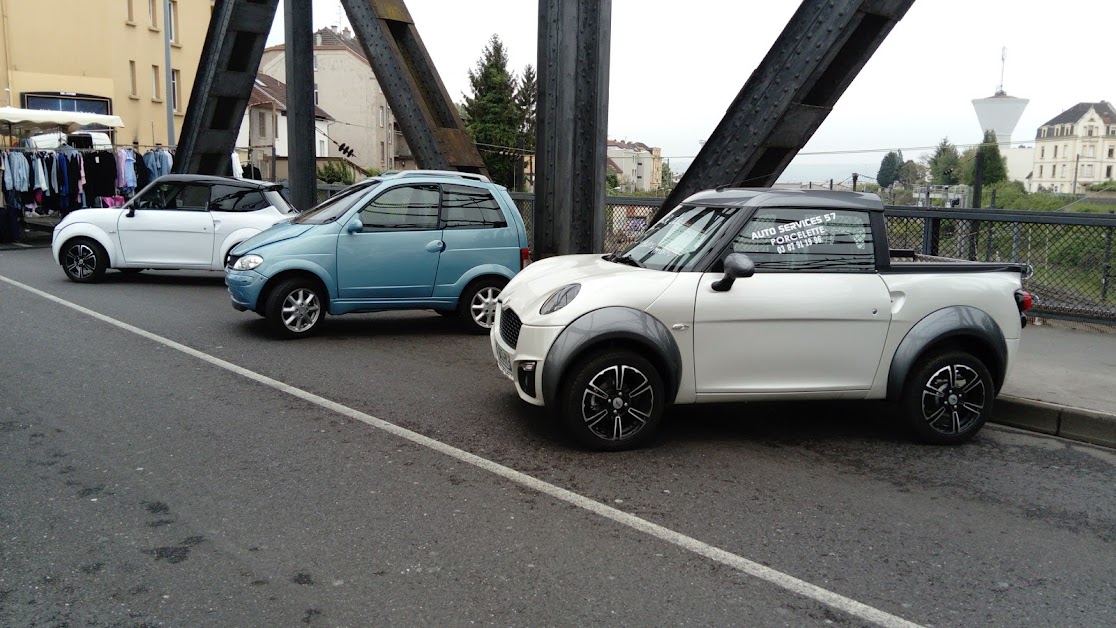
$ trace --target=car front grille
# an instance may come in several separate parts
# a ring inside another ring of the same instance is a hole
[[[513,349],[516,348],[522,325],[520,318],[511,308],[504,308],[501,314],[500,330],[502,339]]]

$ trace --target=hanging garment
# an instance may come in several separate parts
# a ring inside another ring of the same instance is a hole
[[[243,170],[239,158],[238,154],[234,151],[231,155],[231,169],[233,178],[242,179],[243,177]]]
[[[159,158],[155,150],[148,150],[143,156],[143,163],[148,171],[149,180],[154,180],[160,176],[159,171]]]
[[[110,197],[116,194],[116,179],[117,175],[115,158],[110,151],[96,151],[87,155],[85,161],[86,176],[88,181],[85,190],[87,197]]]
[[[167,149],[161,149],[158,151],[160,174],[160,176],[166,175],[171,173],[173,164],[173,158]]]

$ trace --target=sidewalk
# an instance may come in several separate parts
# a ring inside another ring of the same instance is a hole
[[[1116,448],[1116,330],[1107,333],[1059,326],[1031,325],[1023,330],[1021,348],[1012,373],[1007,378],[993,412],[994,422]]]
[[[33,229],[25,229],[22,234],[19,242],[11,243],[0,243],[0,250],[16,250],[32,248],[50,248],[52,232],[48,230],[32,228]]]

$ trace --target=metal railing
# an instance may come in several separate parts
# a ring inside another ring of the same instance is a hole
[[[1024,280],[1024,287],[1039,298],[1032,312],[1035,316],[1116,325],[1116,215],[1063,212],[1038,212],[1011,210],[942,208],[933,209],[887,205],[885,212],[890,248],[911,249],[924,254],[976,261],[1025,263],[1034,269],[1034,274]],[[607,197],[605,208],[604,252],[620,251],[641,235],[663,200],[651,197]],[[532,242],[535,219],[535,204],[533,194],[513,193],[512,197],[520,211]],[[323,201],[344,186],[318,186],[318,198]]]

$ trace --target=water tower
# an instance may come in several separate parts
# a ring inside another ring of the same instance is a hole
[[[994,95],[990,97],[972,100],[982,131],[991,130],[996,134],[997,142],[1000,146],[1005,148],[1010,145],[1012,133],[1029,101],[1028,99],[1014,97],[1007,95],[1003,88],[1003,71],[1006,58],[1006,47],[1002,53],[1001,81]]]

